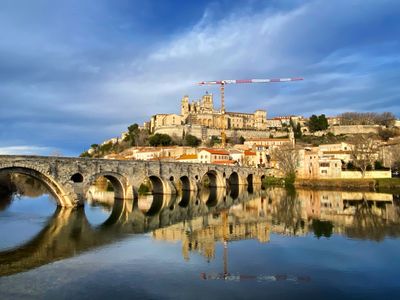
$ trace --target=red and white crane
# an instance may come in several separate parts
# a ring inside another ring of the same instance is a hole
[[[262,79],[252,79],[230,80],[224,80],[208,81],[204,81],[197,83],[200,85],[220,85],[221,105],[221,114],[222,118],[221,123],[221,144],[224,149],[226,143],[225,124],[225,100],[224,93],[226,84],[232,84],[255,83],[272,83],[285,82],[298,81],[303,80],[303,78],[295,77],[293,78],[284,78]]]

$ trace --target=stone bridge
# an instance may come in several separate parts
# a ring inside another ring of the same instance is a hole
[[[198,164],[156,161],[112,160],[100,159],[56,157],[34,156],[16,156],[0,155],[0,173],[20,173],[29,175],[38,179],[44,183],[56,199],[59,206],[70,207],[82,205],[89,189],[99,177],[105,177],[112,183],[116,199],[131,200],[136,198],[141,184],[147,182],[151,183],[153,194],[176,194],[185,191],[195,191],[207,180],[207,184],[211,187],[224,187],[236,185],[260,185],[264,174],[264,170],[237,166],[225,166],[209,164]]]

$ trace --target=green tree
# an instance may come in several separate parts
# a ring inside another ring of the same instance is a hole
[[[158,134],[155,134],[149,138],[149,142],[151,146],[167,146],[172,144],[172,140],[170,136],[166,134],[162,134],[156,133]]]
[[[135,123],[129,126],[128,125],[128,130],[127,134],[124,139],[124,142],[128,143],[130,147],[131,146],[143,146],[148,144],[148,138],[149,134],[148,130],[142,129],[140,129],[138,124],[136,123]]]
[[[216,144],[220,143],[221,141],[220,137],[218,136],[213,136],[215,135],[211,136],[207,142],[207,147],[212,147]]]
[[[79,157],[89,157],[90,159],[91,155],[86,151],[85,151],[79,155],[81,156]]]
[[[329,126],[328,121],[325,115],[326,114],[322,114],[317,118],[319,118],[319,122],[320,130],[326,130],[328,127]]]
[[[133,146],[136,144],[138,135],[139,135],[140,131],[139,127],[137,123],[131,124],[133,125],[128,126],[128,132],[124,139],[125,142],[129,142],[127,143],[131,146]]]
[[[131,133],[138,133],[139,131],[139,125],[136,123],[133,124],[129,126],[128,127],[128,132]]]
[[[325,115],[323,114],[322,114],[319,116],[317,116],[313,114],[310,118],[308,124],[308,125],[310,132],[320,131],[321,130],[326,130],[328,127],[328,122]]]
[[[296,124],[291,118],[290,123],[290,125],[292,128],[294,135],[295,139],[298,139],[302,138],[301,126],[300,123],[298,123]]]
[[[108,153],[112,150],[114,145],[113,144],[112,142],[107,142],[109,143],[104,144],[99,147],[99,153],[100,151],[103,155]]]
[[[201,142],[200,139],[199,139],[195,136],[188,134],[187,134],[184,139],[184,144],[187,146],[195,147],[199,146]]]

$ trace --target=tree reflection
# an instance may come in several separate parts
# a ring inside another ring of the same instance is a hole
[[[300,231],[304,231],[304,222],[301,217],[301,203],[297,197],[296,190],[293,188],[286,188],[284,195],[280,200],[277,205],[276,212],[274,216],[273,222],[284,226],[283,231],[286,233],[296,235]]]
[[[319,238],[323,236],[327,238],[331,237],[333,230],[333,226],[332,222],[328,221],[322,221],[317,219],[313,219],[312,222],[312,228],[314,233],[317,238]]]
[[[393,232],[392,224],[390,224],[390,221],[385,218],[386,214],[386,207],[385,203],[376,203],[372,201],[368,201],[363,197],[362,201],[349,201],[346,203],[346,207],[352,206],[355,210],[352,225],[346,228],[346,232],[349,237],[360,238],[364,239],[367,238],[378,241],[383,240],[387,234],[391,235],[397,233],[398,235],[398,228]]]
[[[0,211],[6,210],[10,205],[12,201],[13,197],[13,195],[16,191],[16,187],[15,186],[12,182],[10,176],[11,175],[0,175]]]

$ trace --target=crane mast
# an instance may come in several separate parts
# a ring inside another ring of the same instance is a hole
[[[256,83],[273,83],[284,82],[299,81],[304,79],[299,77],[295,77],[293,78],[284,78],[262,79],[251,79],[229,80],[205,81],[199,82],[198,85],[220,85],[220,89],[221,111],[221,122],[220,126],[221,132],[221,144],[222,148],[226,148],[226,134],[225,129],[226,131],[225,104],[225,84],[233,84]]]

